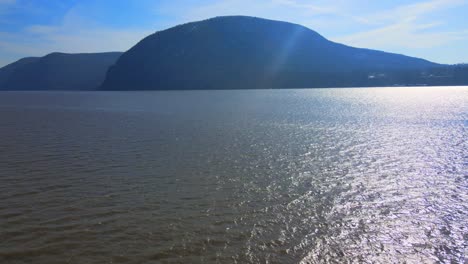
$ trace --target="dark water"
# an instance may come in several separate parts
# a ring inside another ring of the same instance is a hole
[[[463,263],[467,261],[468,230],[468,87],[445,88],[413,88],[233,91],[139,92],[18,92],[0,92],[0,263],[362,263]]]

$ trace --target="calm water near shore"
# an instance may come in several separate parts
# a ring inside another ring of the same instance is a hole
[[[466,263],[468,242],[468,87],[438,87],[434,88],[400,88],[281,90],[142,92],[0,92],[0,263],[359,263]]]

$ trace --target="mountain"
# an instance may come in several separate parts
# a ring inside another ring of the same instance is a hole
[[[4,85],[7,81],[8,79],[13,73],[15,71],[19,68],[21,68],[30,63],[37,61],[40,58],[34,57],[26,57],[28,58],[23,58],[15,62],[5,66],[2,68],[0,68],[0,90]]]
[[[4,67],[0,69],[0,90],[93,90],[100,86],[104,79],[109,66],[115,63],[122,53],[118,52],[110,52],[106,53],[94,53],[78,54],[52,53],[40,58],[25,58]]]
[[[265,88],[366,86],[392,84],[398,84],[405,80],[407,85],[420,79],[410,81],[400,76],[413,75],[420,76],[424,70],[442,66],[422,59],[367,49],[355,48],[329,41],[314,31],[302,26],[290,23],[243,16],[228,16],[180,25],[148,36],[122,55],[109,70],[100,90],[165,90],[188,89],[234,89]]]

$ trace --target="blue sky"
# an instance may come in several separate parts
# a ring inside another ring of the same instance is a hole
[[[419,57],[442,63],[455,63],[468,62],[468,0],[424,0],[416,1],[394,0],[344,0],[330,1],[320,0],[314,1],[292,0],[111,0],[0,0],[0,67],[25,56],[41,56],[54,51],[75,53],[82,52],[125,51],[149,34],[181,23],[199,20],[222,15],[247,15],[293,22],[309,27],[331,40],[353,46],[376,49]]]

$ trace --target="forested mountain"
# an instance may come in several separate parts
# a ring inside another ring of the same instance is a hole
[[[363,86],[401,84],[412,84],[420,79],[405,82],[404,75],[418,73],[442,66],[422,59],[378,51],[351,47],[329,41],[314,31],[299,25],[283,22],[243,16],[228,16],[180,25],[154,34],[147,37],[121,56],[115,65],[111,67],[101,89],[108,90],[232,89],[322,87]]]
[[[114,64],[118,58],[123,53],[117,52],[110,52],[108,53],[94,53],[78,54],[52,53],[40,58],[25,58],[4,67],[0,69],[0,90],[91,90],[95,89],[101,84],[110,65]]]

